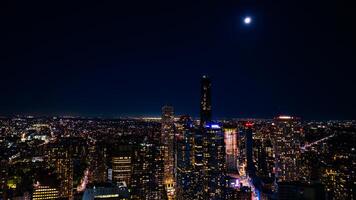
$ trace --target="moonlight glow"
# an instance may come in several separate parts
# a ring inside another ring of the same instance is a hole
[[[250,24],[252,21],[251,17],[248,17],[248,16],[244,18],[244,23],[246,24]]]

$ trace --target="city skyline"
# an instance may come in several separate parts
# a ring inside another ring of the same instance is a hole
[[[0,199],[31,199],[35,200],[58,199],[85,200],[89,199],[186,200],[232,200],[236,199],[271,200],[308,199],[314,200],[353,199],[355,195],[355,150],[354,146],[356,125],[356,120],[344,121],[307,121],[295,116],[277,116],[273,119],[234,119],[217,121],[211,118],[215,108],[211,103],[214,82],[206,75],[201,77],[200,94],[200,119],[194,119],[187,115],[176,115],[173,106],[163,105],[161,118],[146,118],[111,120],[54,117],[50,118],[8,117],[0,119]]]
[[[173,105],[178,114],[190,114],[198,118],[199,86],[199,78],[205,74],[210,76],[214,82],[212,105],[215,107],[213,118],[233,118],[238,117],[271,118],[280,114],[296,115],[306,119],[356,119],[356,96],[353,91],[356,84],[354,78],[356,61],[353,57],[355,50],[355,28],[354,23],[355,15],[348,3],[341,1],[329,2],[319,1],[277,2],[268,2],[244,1],[181,2],[176,4],[165,2],[142,2],[138,4],[130,2],[71,3],[33,2],[18,3],[8,0],[1,9],[4,22],[1,34],[0,63],[2,76],[0,80],[0,115],[26,114],[33,115],[63,115],[117,117],[145,115],[152,116],[160,116],[159,109],[164,104]]]
[[[331,1],[315,0],[279,1],[236,0],[232,1],[77,1],[22,1],[5,0],[0,8],[0,200],[93,200],[98,199],[129,200],[356,200],[356,78],[356,23],[355,7],[345,0]]]

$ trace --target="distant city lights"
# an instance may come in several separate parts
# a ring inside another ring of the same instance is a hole
[[[220,129],[221,128],[220,125],[216,124],[208,124],[204,127],[209,128],[216,129]]]
[[[280,115],[282,116],[278,116],[278,119],[292,119],[294,118],[290,116],[286,116]]]

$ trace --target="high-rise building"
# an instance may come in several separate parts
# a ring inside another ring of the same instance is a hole
[[[60,191],[58,187],[60,184],[55,174],[52,174],[45,170],[41,171],[39,171],[35,176],[35,180],[33,186],[32,199],[35,200],[60,199]]]
[[[275,150],[276,156],[276,176],[278,182],[285,182],[298,181],[300,173],[299,172],[299,166],[300,161],[301,153],[300,143],[302,135],[301,130],[302,132],[300,121],[292,117],[288,116],[280,116],[275,120],[274,143]]]
[[[159,145],[152,141],[148,141],[146,136],[143,141],[136,145],[134,152],[133,163],[133,170],[131,186],[131,199],[143,199],[148,200],[155,199],[159,200],[161,199],[165,199],[166,196],[163,183],[163,175],[164,177],[163,168],[163,162],[161,152]]]
[[[104,144],[100,143],[94,143],[88,148],[89,152],[89,160],[91,164],[92,170],[92,178],[93,182],[101,182],[112,181],[112,173],[110,177],[108,176],[107,155],[107,149]]]
[[[175,158],[174,151],[174,135],[175,137],[174,130],[174,110],[172,106],[163,106],[162,109],[162,115],[161,122],[162,126],[161,131],[162,131],[161,136],[161,142],[163,147],[164,163],[164,182],[168,196],[174,196],[175,185],[174,180],[174,156]]]
[[[61,198],[67,198],[71,199],[73,196],[73,151],[73,139],[71,138],[61,138],[61,140],[57,143],[51,144],[48,150],[48,161],[50,165],[54,168],[57,174],[60,181],[59,194]]]
[[[190,199],[204,199],[204,185],[201,183],[205,183],[203,182],[204,176],[204,150],[205,152],[204,146],[205,136],[204,138],[204,133],[201,128],[195,128],[194,133],[193,157],[193,173],[192,178],[193,176],[192,186],[195,192],[193,198]]]
[[[200,127],[196,135],[196,140],[202,140],[202,144],[197,145],[196,147],[202,145],[202,152],[194,152],[198,154],[202,153],[202,171],[203,191],[202,195],[203,199],[224,199],[225,197],[226,172],[225,155],[224,133],[221,127],[217,124],[212,122],[212,118],[211,95],[211,81],[207,76],[203,76],[201,82],[201,95],[200,106],[201,110],[200,115]]]
[[[211,121],[212,114],[211,99],[211,81],[209,77],[205,75],[204,75],[201,80],[201,90],[200,109],[200,124],[203,128],[204,127],[206,123]]]
[[[132,162],[133,146],[131,145],[127,145],[118,143],[117,146],[111,148],[110,151],[111,163],[112,177],[112,181],[115,183],[126,182],[124,183],[128,185],[126,186],[130,186],[131,182],[132,170]]]
[[[131,157],[130,155],[123,155],[121,156],[116,156],[112,157],[112,175],[114,180],[118,182],[124,182],[129,185],[130,185],[131,181],[132,168]]]
[[[203,171],[204,179],[204,199],[225,199],[226,179],[225,149],[224,138],[224,134],[221,127],[217,124],[209,123],[211,124],[207,124],[203,130],[204,134],[204,141],[203,145],[204,151],[204,163],[203,161],[204,166]]]
[[[35,187],[33,192],[32,199],[35,200],[44,200],[57,199],[61,196],[59,196],[59,192],[57,188],[52,187],[45,185],[40,185],[36,187]]]
[[[237,128],[235,127],[224,127],[224,137],[226,152],[226,158],[227,172],[232,173],[233,173],[237,172],[238,168],[237,169],[238,159],[238,141]]]
[[[245,129],[246,143],[246,156],[247,166],[247,170],[249,174],[250,175],[254,175],[255,171],[254,163],[253,158],[253,133],[252,129],[253,123],[249,122],[248,121],[245,125]]]
[[[195,194],[195,189],[198,185],[197,181],[194,177],[194,150],[193,152],[194,146],[194,129],[192,121],[189,116],[182,116],[178,122],[177,127],[177,131],[178,133],[176,139],[176,175],[176,194],[177,200],[185,200],[189,199],[194,198]]]
[[[273,153],[273,147],[271,141],[269,140],[254,139],[254,145],[253,150],[254,148],[254,154],[253,154],[255,162],[256,175],[262,179],[274,179],[273,168],[274,170],[275,164]]]

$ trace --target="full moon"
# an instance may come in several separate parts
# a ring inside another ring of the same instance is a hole
[[[245,25],[246,24],[250,24],[252,21],[251,17],[245,17],[244,20]]]

